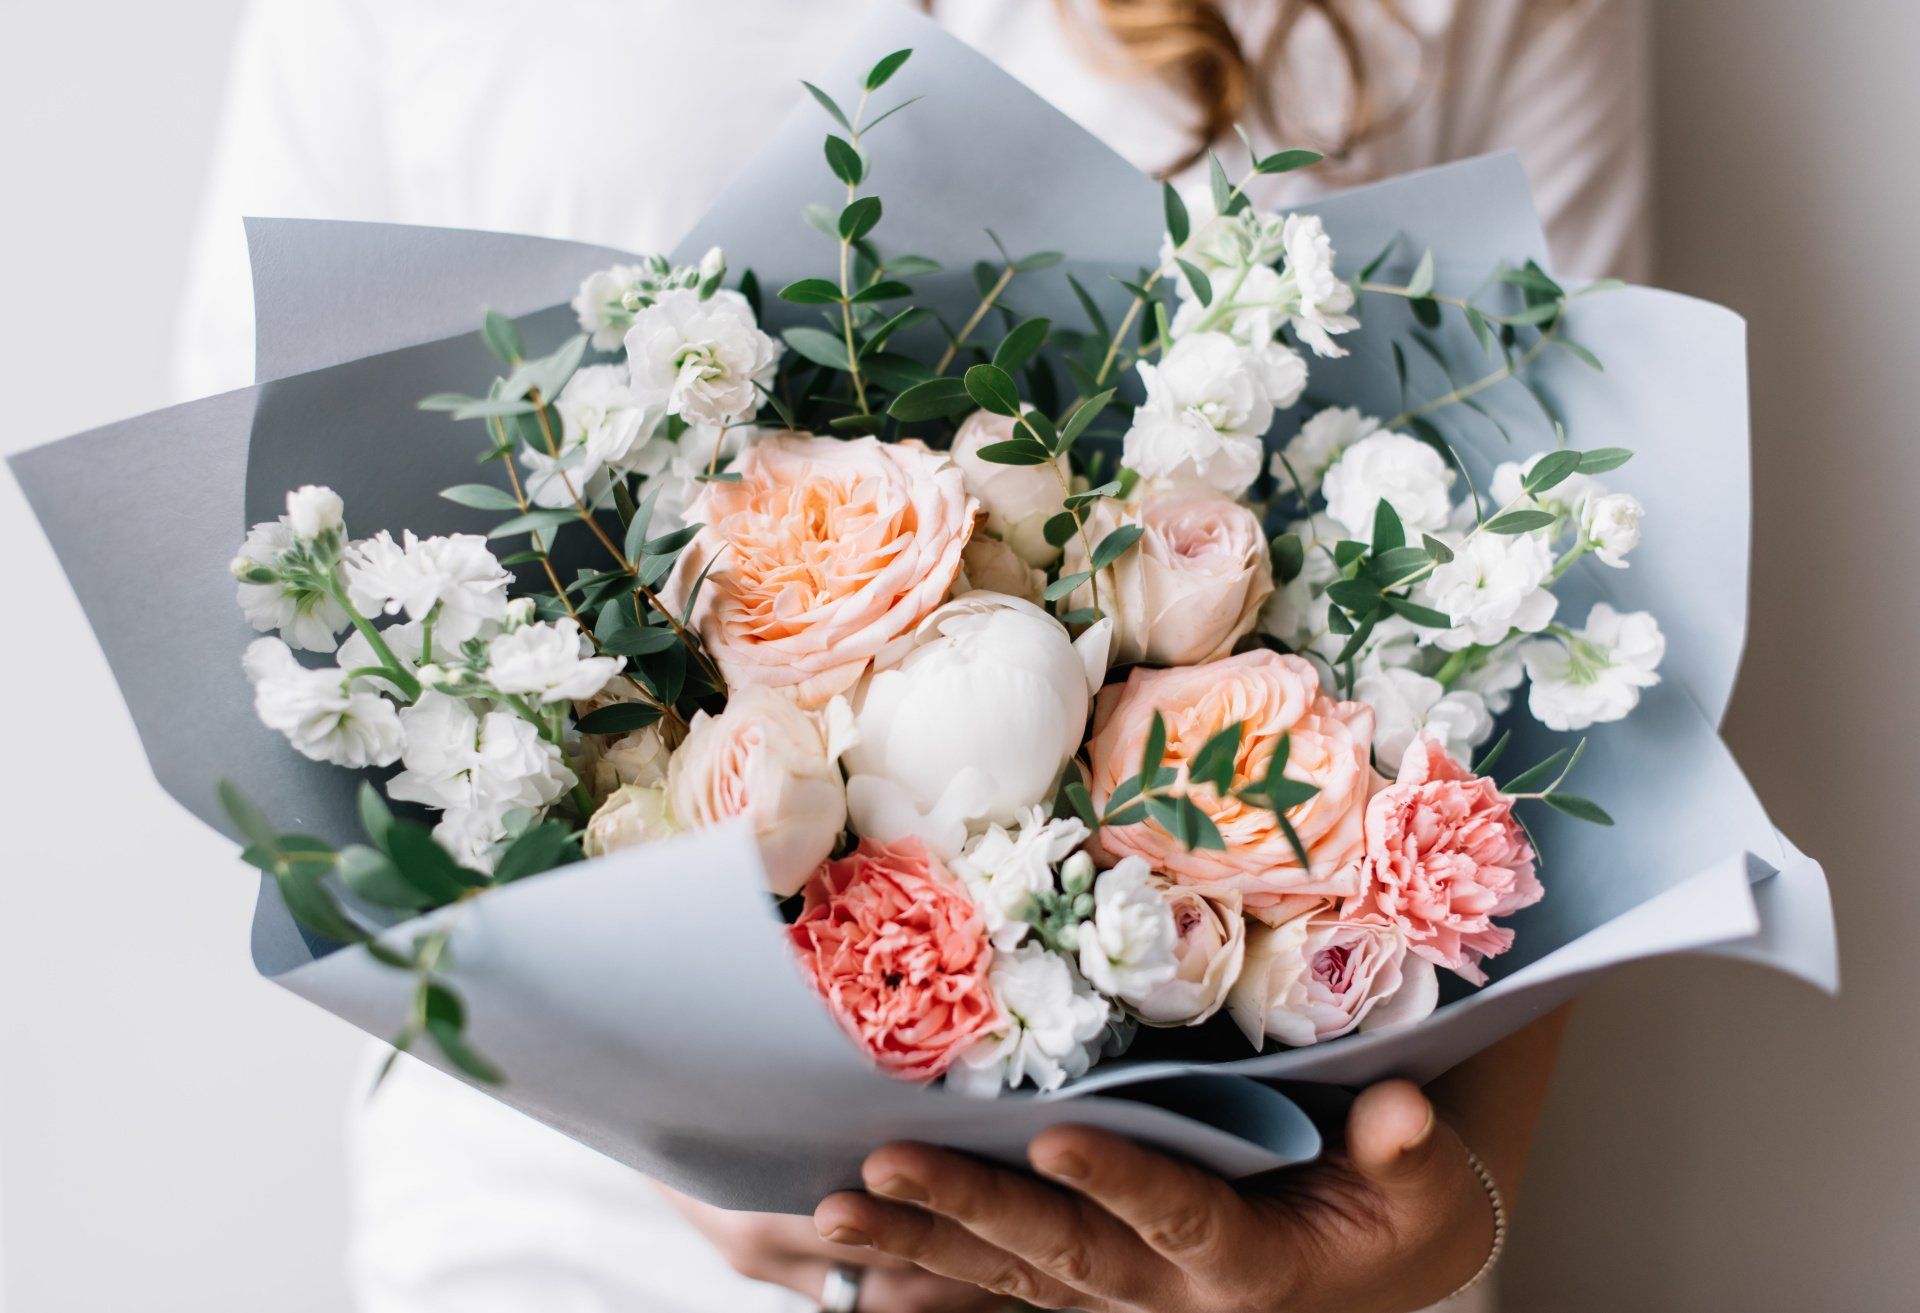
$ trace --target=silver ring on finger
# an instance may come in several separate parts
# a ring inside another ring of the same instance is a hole
[[[836,1263],[826,1273],[818,1303],[820,1313],[857,1313],[862,1273],[860,1269]]]

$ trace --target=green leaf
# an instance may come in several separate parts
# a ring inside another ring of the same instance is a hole
[[[1112,335],[1105,318],[1097,304],[1080,281],[1071,274],[1067,274],[1067,280],[1091,326],[1095,337],[1103,340],[1110,340]]]
[[[1510,326],[1521,327],[1543,325],[1559,317],[1562,308],[1559,302],[1549,302],[1532,306],[1512,314],[1501,316],[1501,322]]]
[[[1387,552],[1404,546],[1406,541],[1404,527],[1396,511],[1387,499],[1383,498],[1377,502],[1373,527],[1371,550],[1376,554]]]
[[[1033,357],[1044,343],[1051,328],[1051,321],[1044,318],[1030,318],[1023,321],[1008,333],[994,352],[992,364],[1009,375],[1017,374]]]
[[[1488,774],[1495,763],[1501,758],[1511,741],[1511,730],[1504,731],[1491,748],[1487,750],[1471,768],[1473,773],[1478,776],[1484,776]]]
[[[796,304],[838,304],[842,299],[839,287],[831,281],[821,278],[808,278],[791,283],[781,289],[778,294],[781,299]]]
[[[220,779],[215,788],[222,808],[242,836],[252,845],[272,851],[278,851],[279,844],[277,833],[267,819],[241,791],[230,780]]]
[[[1065,575],[1049,584],[1043,592],[1044,600],[1054,601],[1071,593],[1092,578],[1092,571],[1081,571]]]
[[[677,553],[695,538],[703,526],[698,524],[693,524],[647,541],[643,544],[640,556],[669,556]]]
[[[963,380],[941,377],[911,387],[894,399],[887,412],[894,418],[909,423],[947,417],[972,407],[973,402]]]
[[[870,414],[854,414],[837,417],[829,421],[831,427],[838,432],[848,432],[868,436],[876,436],[884,431],[886,423],[884,417]]]
[[[1058,449],[1063,451],[1069,449],[1098,416],[1104,411],[1115,395],[1116,389],[1109,389],[1089,398],[1074,409],[1062,426]]]
[[[1583,797],[1557,792],[1550,792],[1540,800],[1562,813],[1590,823],[1606,826],[1614,825],[1613,818],[1597,804]]]
[[[518,329],[513,320],[489,308],[485,313],[482,334],[489,349],[504,362],[510,365],[517,364],[524,355],[524,346]]]
[[[387,846],[387,836],[394,822],[393,814],[380,790],[370,781],[363,781],[357,794],[357,811],[363,831],[374,846],[384,852]]]
[[[513,517],[493,527],[487,534],[489,540],[557,528],[580,518],[574,508],[533,509]]]
[[[640,702],[621,702],[599,708],[580,718],[575,729],[584,734],[611,735],[628,733],[654,723],[662,717],[659,708]]]
[[[855,293],[850,299],[850,303],[856,305],[868,305],[887,300],[893,300],[912,295],[912,289],[904,283],[890,280],[884,280],[870,285]]]
[[[315,878],[307,874],[295,873],[276,876],[276,885],[288,910],[301,924],[335,942],[346,944],[361,942],[367,937],[363,929],[345,915],[330,891]]]
[[[1454,558],[1454,553],[1445,543],[1431,535],[1422,535],[1422,545],[1428,555],[1435,563],[1442,564],[1449,562]]]
[[[1037,272],[1057,265],[1065,259],[1064,253],[1056,251],[1040,251],[1029,254],[1011,262],[1011,268],[1017,272]]]
[[[991,444],[978,449],[976,455],[987,462],[1018,466],[1035,466],[1047,464],[1053,458],[1044,447],[1031,440],[1018,439],[1010,441]]]
[[[460,505],[483,510],[519,510],[519,505],[508,491],[489,484],[462,484],[442,490],[439,496]]]
[[[814,84],[803,80],[802,85],[842,128],[851,133],[853,129],[850,120],[829,95]]]
[[[905,48],[891,53],[879,60],[868,73],[865,83],[865,89],[870,92],[880,89],[899,69],[908,59],[913,52],[911,48]]]
[[[1155,709],[1143,751],[1142,764],[1140,773],[1143,779],[1155,777],[1164,760],[1167,743],[1167,728],[1160,712]]]
[[[1569,749],[1560,749],[1547,758],[1513,777],[1500,790],[1504,793],[1524,793],[1533,791],[1535,787],[1547,781],[1556,774],[1569,757]]]
[[[1216,153],[1209,151],[1208,155],[1210,191],[1216,214],[1224,216],[1230,212],[1234,189],[1221,161]]]
[[[842,371],[850,371],[851,363],[843,337],[821,328],[803,325],[786,328],[782,333],[783,340],[800,355],[811,362]]]
[[[1556,338],[1554,344],[1567,351],[1596,372],[1604,373],[1605,369],[1601,360],[1588,348],[1563,336]]]
[[[1558,485],[1577,472],[1582,460],[1581,452],[1562,449],[1546,453],[1537,460],[1524,478],[1522,486],[1524,491],[1536,495]]]
[[[431,895],[438,901],[450,901],[468,889],[485,885],[486,877],[460,867],[451,855],[435,841],[426,826],[396,819],[387,832],[387,854],[393,861],[403,879]]]
[[[1334,543],[1333,553],[1337,568],[1345,570],[1366,554],[1368,549],[1367,544],[1356,540],[1344,539]]]
[[[1581,453],[1579,472],[1583,474],[1599,474],[1618,468],[1628,462],[1634,454],[1630,449],[1616,447],[1595,449]]]
[[[1148,818],[1148,808],[1143,804],[1110,811],[1103,821],[1104,826],[1116,828],[1130,826],[1140,823]]]
[[[967,393],[983,408],[993,413],[1016,418],[1020,412],[1018,393],[1011,377],[996,365],[983,364],[974,366],[965,373],[964,382]]]
[[[342,882],[357,896],[378,906],[416,911],[438,905],[442,901],[403,877],[397,865],[382,852],[364,845],[349,845],[340,852],[338,868]],[[456,898],[465,890],[457,885],[447,899]]]
[[[1210,817],[1187,796],[1148,798],[1147,805],[1149,815],[1188,850],[1204,849],[1225,850],[1224,841]]]
[[[1432,250],[1428,248],[1409,279],[1406,289],[1406,295],[1411,299],[1427,298],[1433,290],[1435,282],[1435,262]]]
[[[1209,278],[1196,266],[1183,258],[1177,258],[1176,262],[1192,288],[1196,298],[1203,307],[1210,306],[1213,299],[1213,290]]]
[[[663,484],[653,482],[629,519],[623,545],[623,553],[630,561],[638,558],[646,541],[655,507]]]
[[[1194,782],[1211,783],[1223,798],[1231,788],[1244,727],[1241,722],[1234,722],[1208,738],[1189,765],[1189,779]]]
[[[1402,546],[1375,554],[1369,561],[1369,572],[1383,589],[1399,586],[1403,580],[1413,573],[1424,569],[1431,561],[1424,547]]]
[[[1014,431],[1017,436],[1024,437],[1036,443],[1046,450],[1052,452],[1059,436],[1052,423],[1045,414],[1036,409],[1028,409],[1015,424]]]
[[[1531,261],[1525,267],[1503,270],[1498,273],[1499,281],[1551,298],[1558,298],[1565,296],[1562,287]]]
[[[1123,525],[1109,532],[1094,548],[1091,564],[1095,570],[1104,569],[1125,554],[1144,535],[1144,527],[1140,525]]]
[[[1413,602],[1403,597],[1388,594],[1383,598],[1390,609],[1417,625],[1437,629],[1450,629],[1454,623],[1447,614]]]
[[[1091,829],[1098,830],[1099,820],[1086,785],[1075,773],[1070,771],[1060,791],[1076,816]]]
[[[681,641],[671,628],[663,626],[649,626],[629,625],[599,639],[599,647],[610,655],[642,656],[664,651],[679,645]]]
[[[1072,494],[1065,498],[1063,504],[1068,509],[1077,509],[1091,504],[1105,498],[1118,495],[1122,489],[1119,480],[1112,480],[1089,490]]]
[[[1431,297],[1424,297],[1409,301],[1409,306],[1417,322],[1424,327],[1429,329],[1438,328],[1442,317],[1439,303]]]
[[[1259,159],[1255,164],[1256,171],[1262,174],[1274,174],[1288,172],[1312,166],[1320,162],[1325,157],[1320,153],[1312,150],[1295,148],[1277,151]]]
[[[1305,563],[1305,545],[1297,533],[1288,532],[1273,538],[1271,545],[1272,568],[1276,581],[1283,586],[1291,582],[1300,575]]]
[[[865,163],[859,151],[848,141],[836,135],[828,135],[824,141],[824,154],[831,170],[838,179],[849,186],[858,186],[865,176]]]
[[[859,354],[863,359],[879,351],[886,341],[895,333],[930,316],[932,312],[924,307],[910,306],[896,313],[879,326],[868,333],[866,340],[860,348]],[[931,370],[927,369],[926,375],[931,377]]]
[[[426,1031],[444,1056],[459,1070],[483,1084],[496,1085],[503,1083],[503,1073],[471,1046],[464,1035],[462,1019],[456,1011],[452,1020],[446,1017],[446,1004],[436,1006],[431,1000],[437,997],[454,1000],[452,993],[436,983],[428,985],[429,1000]]]
[[[494,880],[496,884],[504,884],[552,869],[581,859],[582,854],[567,825],[557,820],[549,820],[531,827],[516,838],[495,863]]]
[[[1185,245],[1190,233],[1190,219],[1187,208],[1177,190],[1169,181],[1163,184],[1163,202],[1168,236],[1175,248]]]
[[[1079,519],[1069,510],[1064,510],[1047,520],[1043,526],[1043,535],[1048,544],[1057,548],[1063,546],[1078,533]]]
[[[1380,602],[1381,594],[1379,586],[1366,578],[1336,580],[1326,588],[1327,596],[1340,607],[1357,616],[1371,611]]]
[[[1518,535],[1550,526],[1556,521],[1551,513],[1533,510],[1517,510],[1499,516],[1484,525],[1489,532],[1511,535]]]
[[[882,213],[882,203],[877,196],[865,196],[850,202],[840,213],[837,223],[837,231],[842,240],[849,242],[858,241],[872,231],[879,223]]]

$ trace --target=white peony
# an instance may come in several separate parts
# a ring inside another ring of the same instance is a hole
[[[511,576],[494,557],[482,536],[466,534],[421,539],[408,529],[399,544],[385,531],[350,546],[342,562],[350,601],[365,614],[405,612],[411,620],[426,620],[431,613],[435,637],[456,643],[478,636],[486,625],[498,622],[504,615]]]
[[[1404,667],[1382,666],[1360,673],[1355,681],[1354,698],[1371,706],[1377,716],[1373,748],[1377,760],[1395,771],[1410,745],[1423,732],[1441,741],[1448,754],[1461,761],[1492,733],[1493,720],[1482,697],[1464,689],[1448,690],[1432,677]]]
[[[1060,548],[1048,543],[1043,532],[1046,521],[1062,510],[1065,479],[1069,476],[1068,457],[1063,453],[1050,465],[1011,465],[985,460],[978,454],[983,447],[1013,440],[1015,420],[980,410],[966,419],[954,436],[950,455],[963,474],[968,492],[980,502],[987,531],[1006,543],[1029,565],[1044,567],[1060,555]]]
[[[1303,486],[1298,491],[1306,497],[1319,492],[1327,472],[1348,448],[1379,429],[1379,420],[1352,407],[1327,407],[1317,412],[1302,425],[1299,431],[1271,461],[1271,473],[1284,489],[1292,489],[1292,476],[1297,476]]]
[[[1285,217],[1282,237],[1286,257],[1285,274],[1292,296],[1286,312],[1299,339],[1322,357],[1346,356],[1346,350],[1334,343],[1331,337],[1359,328],[1359,320],[1350,313],[1356,299],[1352,288],[1339,278],[1334,266],[1334,250],[1323,223],[1316,215],[1293,215]]]
[[[1455,627],[1446,631],[1423,631],[1439,647],[1452,651],[1475,645],[1490,646],[1505,640],[1513,631],[1538,632],[1551,620],[1558,602],[1549,588],[1554,559],[1547,538],[1537,533],[1510,535],[1481,531],[1456,545],[1454,559],[1436,566],[1419,591],[1422,602],[1447,614]]]
[[[640,404],[682,417],[691,424],[725,425],[749,418],[758,410],[760,388],[771,385],[781,348],[759,328],[747,300],[737,292],[721,290],[703,302],[693,290],[674,288],[637,313],[625,339],[634,397]]]
[[[250,626],[261,632],[278,631],[292,648],[329,653],[335,649],[339,632],[351,624],[348,614],[330,594],[280,579],[267,583],[254,583],[241,578],[236,589],[237,600]],[[295,533],[285,516],[277,520],[258,523],[251,528],[234,563],[236,575],[252,567],[274,569],[280,555],[295,547]]]
[[[1085,1074],[1098,1056],[1111,1007],[1091,989],[1067,960],[1032,942],[993,956],[989,978],[991,989],[1007,1018],[1007,1029],[976,1042],[947,1070],[946,1084],[961,1093],[989,1097],[1029,1080],[1042,1091],[1055,1090],[1067,1080]]]
[[[1642,690],[1660,682],[1656,670],[1665,653],[1665,640],[1652,614],[1645,612],[1619,613],[1603,602],[1593,606],[1585,628],[1567,637],[1540,638],[1526,643],[1520,653],[1531,682],[1528,703],[1532,715],[1551,730],[1571,731],[1624,718],[1638,703]]]
[[[296,538],[308,542],[343,530],[343,500],[332,488],[318,485],[304,485],[286,494],[286,521]]]
[[[1096,623],[1075,644],[1059,621],[1032,602],[976,591],[937,607],[911,634],[885,648],[855,698],[857,741],[845,756],[849,808],[856,832],[884,843],[915,834],[944,862],[958,857],[969,834],[1014,823],[1026,810],[1052,797],[1064,769],[1083,741],[1091,693],[1103,680],[1109,622]]]
[[[1614,568],[1626,568],[1625,556],[1639,544],[1644,509],[1639,501],[1629,494],[1608,494],[1583,500],[1578,511],[1578,521],[1584,542],[1604,564]]]
[[[1080,971],[1098,992],[1127,1001],[1142,999],[1175,976],[1178,966],[1175,953],[1179,938],[1171,908],[1162,888],[1153,882],[1152,873],[1144,859],[1129,855],[1099,877],[1094,889],[1093,915],[1078,926]]]
[[[1074,817],[1048,819],[1042,807],[1026,809],[1015,827],[991,823],[983,834],[969,841],[950,869],[964,881],[984,919],[995,949],[1010,950],[1021,942],[1030,926],[1026,918],[1038,895],[1057,888],[1056,868],[1084,843],[1090,834],[1084,823]]]
[[[1148,394],[1123,442],[1123,459],[1128,466],[1147,479],[1197,480],[1235,497],[1244,492],[1259,474],[1262,462],[1262,436],[1273,420],[1273,409],[1252,356],[1244,346],[1224,333],[1205,332],[1179,339],[1157,366],[1143,361],[1138,368]]]
[[[542,704],[587,699],[600,691],[625,665],[623,658],[592,655],[592,645],[571,617],[555,621],[524,624],[492,639],[488,647],[487,683],[501,693],[532,695]]]
[[[557,800],[576,782],[557,746],[542,738],[534,725],[509,711],[498,709],[477,710],[467,700],[430,690],[398,714],[405,734],[401,771],[387,784],[390,797],[449,811],[462,809],[485,813],[500,821],[499,832],[504,837],[504,816],[513,810],[541,808]]]
[[[285,642],[275,638],[260,638],[251,643],[243,655],[243,667],[254,689],[256,714],[265,725],[283,734],[298,751],[312,759],[354,768],[389,765],[401,755],[402,723],[392,703],[371,689],[355,690],[345,672],[337,668],[309,669],[300,665]]]
[[[1328,514],[1354,538],[1370,539],[1378,503],[1385,499],[1394,509],[1411,539],[1446,528],[1453,510],[1450,491],[1454,475],[1445,458],[1431,446],[1408,435],[1392,432],[1374,432],[1358,440],[1335,460],[1323,478]]]

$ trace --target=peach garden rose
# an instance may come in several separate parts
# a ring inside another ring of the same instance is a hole
[[[1287,777],[1318,786],[1320,793],[1286,813],[1311,861],[1304,869],[1272,812],[1230,796],[1222,798],[1206,783],[1187,792],[1219,829],[1226,850],[1188,849],[1152,819],[1100,831],[1099,842],[1110,861],[1137,854],[1173,882],[1241,892],[1248,915],[1273,925],[1317,898],[1358,896],[1364,887],[1365,811],[1373,780],[1370,757],[1374,713],[1363,704],[1335,701],[1322,692],[1314,667],[1300,657],[1259,650],[1203,665],[1162,670],[1134,669],[1124,685],[1110,686],[1099,695],[1090,752],[1092,802],[1102,813],[1115,789],[1138,770],[1155,711],[1167,724],[1166,764],[1178,770],[1184,788],[1188,761],[1213,734],[1237,721],[1244,724],[1234,770],[1234,790],[1262,779],[1281,735],[1290,737]]]
[[[731,466],[739,480],[708,482],[687,513],[688,522],[703,526],[680,560],[667,595],[680,607],[710,560],[716,562],[696,600],[691,620],[731,689],[759,684],[780,690],[804,707],[816,708],[853,687],[885,644],[909,631],[944,599],[958,572],[977,509],[959,469],[944,455],[918,444],[783,433],[761,441],[742,454]]]

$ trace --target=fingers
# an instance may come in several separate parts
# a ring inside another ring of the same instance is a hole
[[[1042,1133],[1030,1145],[1029,1156],[1037,1172],[1083,1195],[1132,1230],[1144,1244],[1180,1269],[1218,1271],[1229,1259],[1244,1255],[1245,1246],[1238,1243],[1251,1216],[1237,1192],[1217,1176],[1110,1134],[1085,1127],[1061,1125]]]
[[[872,1153],[863,1165],[863,1178],[873,1193],[931,1210],[953,1220],[977,1238],[1024,1261],[1027,1265],[1075,1290],[1136,1303],[1171,1276],[1164,1263],[1145,1251],[1127,1229],[1083,1200],[1017,1172],[999,1168],[956,1153],[916,1144],[893,1144]]]
[[[1349,1113],[1347,1138],[1348,1154],[1356,1170],[1392,1194],[1419,1189],[1441,1172],[1452,1173],[1464,1163],[1465,1148],[1439,1120],[1432,1104],[1418,1087],[1404,1079],[1379,1083],[1360,1093]]]
[[[1014,1255],[983,1240],[954,1221],[916,1207],[894,1203],[858,1192],[844,1192],[827,1197],[815,1211],[814,1221],[820,1236],[841,1245],[866,1245],[908,1261],[930,1272],[1043,1308],[1067,1308],[1080,1301],[1078,1292],[1039,1272]]]

